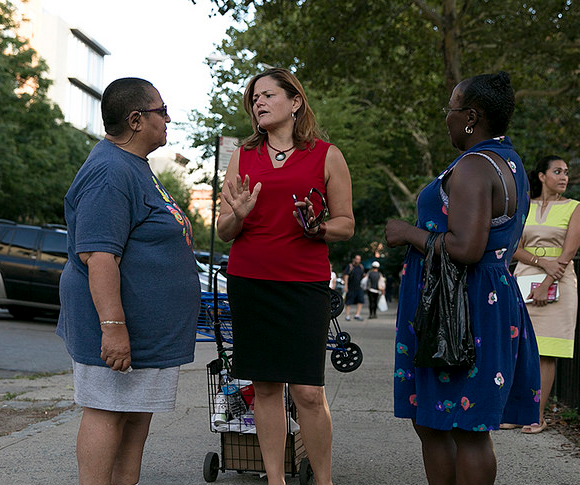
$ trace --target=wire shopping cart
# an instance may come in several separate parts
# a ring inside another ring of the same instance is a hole
[[[216,291],[211,302],[206,300],[206,312],[211,318],[202,322],[205,341],[215,340],[217,349],[217,358],[207,364],[208,404],[210,419],[210,431],[220,434],[220,447],[221,455],[215,452],[208,452],[205,457],[203,467],[203,476],[206,482],[214,482],[217,478],[219,471],[234,470],[239,473],[248,472],[264,473],[265,469],[255,429],[253,414],[253,386],[251,382],[233,379],[230,373],[230,367],[233,351],[231,336],[231,317],[226,299]],[[309,485],[313,483],[313,473],[300,434],[295,406],[286,386],[285,397],[288,435],[287,433],[284,468],[285,472],[295,476],[299,473],[300,485]]]

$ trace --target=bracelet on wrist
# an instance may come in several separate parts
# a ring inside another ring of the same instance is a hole
[[[127,323],[124,321],[117,321],[111,320],[107,320],[105,321],[101,321],[100,324],[101,326],[110,325],[124,325]]]

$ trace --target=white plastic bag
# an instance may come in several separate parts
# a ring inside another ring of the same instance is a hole
[[[383,294],[379,297],[377,306],[379,311],[383,312],[388,310],[388,306],[385,295]]]
[[[381,290],[385,290],[386,286],[386,282],[384,277],[381,275],[378,282],[378,289]]]
[[[368,289],[369,285],[369,281],[368,275],[365,275],[362,279],[360,285],[362,289],[366,291]]]

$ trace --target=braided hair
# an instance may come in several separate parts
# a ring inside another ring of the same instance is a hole
[[[462,94],[463,102],[464,106],[469,106],[474,108],[481,114],[487,125],[492,137],[505,135],[515,108],[515,97],[513,89],[510,82],[510,77],[508,73],[501,71],[497,74],[483,74],[467,79]]]

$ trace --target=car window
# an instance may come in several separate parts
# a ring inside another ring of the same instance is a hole
[[[5,231],[0,240],[0,254],[8,254],[10,243],[14,234],[14,229],[9,229]]]
[[[42,246],[41,260],[56,263],[65,264],[68,258],[66,239],[66,233],[54,232],[46,232]]]
[[[39,231],[34,229],[20,228],[14,235],[9,253],[12,256],[30,258],[35,252],[35,243]]]

